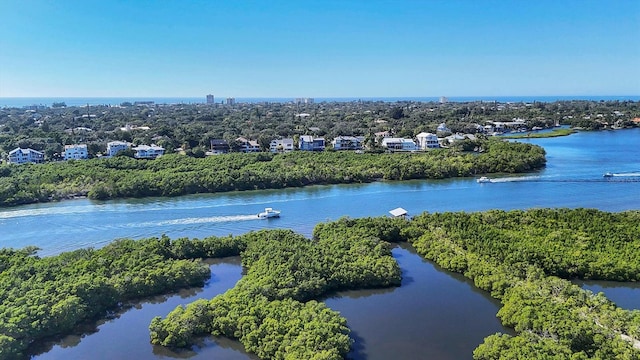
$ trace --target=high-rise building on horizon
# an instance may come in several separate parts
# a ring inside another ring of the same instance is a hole
[[[215,102],[214,95],[210,94],[206,96],[206,104],[215,104]]]
[[[314,98],[297,98],[293,101],[297,104],[313,104],[314,102]]]
[[[235,98],[231,97],[230,97],[226,99],[226,104],[229,105],[234,105],[235,103]]]

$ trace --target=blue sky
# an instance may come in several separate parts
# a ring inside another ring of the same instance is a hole
[[[370,1],[331,0],[281,1],[99,1],[93,0],[69,1],[1,0],[0,8],[0,97],[112,97],[123,96],[188,97],[211,93],[219,97],[351,97],[587,95],[640,95],[640,0],[479,1],[474,0]]]

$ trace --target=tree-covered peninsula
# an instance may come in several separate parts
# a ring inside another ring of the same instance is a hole
[[[106,159],[18,165],[0,165],[0,206],[7,206],[63,199],[79,195],[87,195],[93,199],[109,199],[129,197],[174,196],[189,194],[261,189],[275,189],[308,185],[365,182],[380,180],[435,179],[501,172],[510,173],[524,172],[542,168],[546,162],[544,148],[529,144],[508,142],[496,139],[463,142],[456,148],[434,150],[423,153],[409,153],[295,152],[284,154],[260,153],[250,154],[236,153],[200,158],[187,157],[175,154],[163,156],[154,160],[137,160],[122,155]]]

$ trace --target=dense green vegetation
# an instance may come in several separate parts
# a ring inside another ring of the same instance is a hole
[[[314,232],[314,239],[310,240],[289,231],[263,231],[241,236],[247,243],[247,248],[242,254],[242,261],[248,272],[233,289],[208,301],[202,300],[174,310],[165,319],[155,318],[150,325],[152,343],[168,346],[189,346],[196,336],[206,334],[220,335],[239,340],[247,350],[265,359],[342,359],[350,349],[351,342],[345,320],[322,304],[313,299],[335,290],[400,285],[400,269],[391,255],[388,243],[379,239],[394,237],[387,230],[386,225],[399,221],[389,219],[385,221],[371,219],[360,221],[361,227],[352,227],[353,221],[345,219],[335,223],[318,225]]]
[[[0,359],[15,359],[25,356],[25,350],[34,342],[44,338],[67,333],[81,322],[103,316],[126,301],[151,295],[167,293],[183,287],[202,286],[210,276],[209,268],[200,262],[187,259],[206,257],[218,257],[238,254],[244,245],[231,237],[196,240],[179,239],[172,241],[166,237],[136,241],[130,240],[118,240],[98,250],[83,249],[50,257],[40,258],[34,255],[35,248],[27,248],[22,250],[0,249]]]
[[[543,167],[546,162],[544,149],[534,145],[493,140],[468,141],[460,145],[480,152],[463,152],[457,149],[443,149],[420,153],[400,153],[386,154],[343,152],[296,152],[276,155],[269,153],[246,154],[236,153],[214,156],[200,159],[178,155],[167,155],[151,161],[138,160],[123,156],[111,158],[39,164],[11,165],[0,165],[0,206],[4,206],[47,201],[77,195],[87,195],[94,199],[107,199],[127,197],[168,196],[237,190],[270,189],[318,184],[369,182],[380,179],[395,180],[454,177],[497,172],[525,172]]]
[[[504,136],[504,138],[513,139],[536,138],[548,138],[553,137],[566,136],[575,133],[575,129],[555,129],[548,132],[532,133]]]
[[[609,213],[585,209],[537,209],[525,211],[490,211],[482,213],[459,213],[423,214],[413,219],[411,226],[403,231],[414,236],[410,240],[420,254],[447,269],[461,273],[473,280],[476,286],[489,292],[504,304],[498,314],[504,325],[514,328],[518,334],[514,336],[499,334],[488,337],[474,353],[474,359],[521,359],[528,358],[571,359],[640,359],[640,349],[632,349],[634,343],[640,348],[640,311],[628,311],[618,308],[601,294],[595,295],[576,286],[566,279],[577,278],[640,281],[640,212]]]
[[[119,240],[99,250],[87,249],[41,259],[33,255],[34,249],[15,250],[5,249],[0,252],[0,358],[16,358],[37,339],[67,332],[81,321],[102,316],[126,300],[201,284],[209,275],[207,267],[192,259],[240,254],[246,274],[231,290],[210,300],[199,300],[185,307],[179,306],[165,318],[155,318],[150,325],[151,341],[156,344],[180,347],[189,346],[197,336],[211,334],[237,339],[250,351],[265,359],[340,359],[345,357],[351,344],[346,320],[317,300],[331,292],[344,289],[396,286],[400,284],[400,269],[391,255],[389,242],[409,241],[421,255],[447,269],[463,274],[504,304],[497,314],[505,326],[515,329],[516,335],[498,334],[489,336],[474,352],[474,359],[640,359],[640,312],[620,309],[602,295],[583,290],[569,281],[573,278],[640,281],[640,211],[611,213],[587,209],[535,209],[528,210],[420,214],[411,220],[384,218],[346,219],[317,225],[311,240],[287,230],[258,231],[236,237],[208,238],[201,240],[154,238],[137,241]]]

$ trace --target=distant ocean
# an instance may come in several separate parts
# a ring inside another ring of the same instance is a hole
[[[152,101],[156,104],[192,104],[205,103],[207,98],[203,97],[0,97],[0,108],[9,107],[20,107],[34,105],[50,106],[55,102],[63,102],[68,106],[99,105],[118,105],[124,102]],[[447,97],[448,102],[471,102],[476,101],[508,103],[513,102],[549,102],[574,100],[605,101],[640,101],[640,95],[632,95],[630,96],[498,96],[494,97],[486,96]],[[380,101],[387,102],[410,101],[425,102],[438,102],[441,97],[347,97],[325,98],[314,98],[315,103],[326,102]],[[236,103],[288,103],[294,101],[294,98],[236,98]],[[226,98],[215,98],[217,103],[223,102]]]

